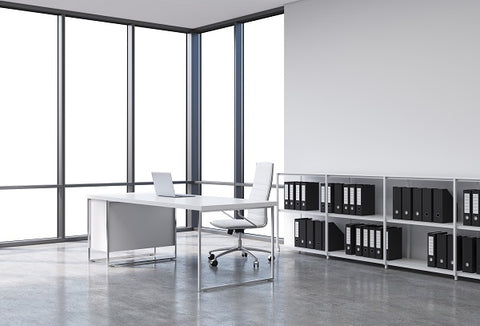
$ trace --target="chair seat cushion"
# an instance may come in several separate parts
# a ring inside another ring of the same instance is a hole
[[[216,227],[224,229],[242,229],[253,228],[257,228],[257,226],[253,225],[248,221],[244,219],[224,219],[220,220],[215,220],[209,223]]]

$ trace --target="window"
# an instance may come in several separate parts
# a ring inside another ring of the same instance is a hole
[[[219,181],[234,182],[234,30],[232,26],[202,34],[202,179],[208,181]],[[234,187],[213,185],[202,185],[202,195],[234,197]],[[203,214],[203,226],[210,227],[209,220],[218,219],[218,214]]]
[[[0,8],[0,41],[1,45],[0,58],[0,139],[2,158],[0,162],[0,186],[56,184],[57,176],[57,69],[57,21],[55,16]],[[20,190],[0,190],[0,219],[2,223],[0,230],[0,241],[7,241],[27,239],[56,237],[57,232],[56,223],[57,218],[56,209],[56,189]],[[30,198],[27,206],[24,201],[26,197]]]
[[[119,182],[126,182],[126,149],[127,70],[127,55],[126,26],[80,19],[66,18],[66,148],[66,183]]]
[[[0,53],[0,131],[2,159],[0,161],[0,185],[15,185],[56,184],[57,174],[56,166],[57,154],[57,74],[57,44],[56,31],[57,27],[56,16],[25,12],[0,8],[0,41],[2,45]]]
[[[66,33],[66,122],[66,184],[126,182],[127,116],[127,26],[79,19],[67,18],[65,27]],[[72,189],[66,189],[66,235],[78,235],[87,233],[86,214],[80,214],[74,207],[86,208],[85,194],[88,189]],[[97,193],[102,189],[96,188],[88,191]],[[112,188],[108,187],[107,191],[112,193]]]
[[[209,181],[228,181],[233,182],[234,178],[234,43],[233,27],[229,27],[202,34],[202,179]]]

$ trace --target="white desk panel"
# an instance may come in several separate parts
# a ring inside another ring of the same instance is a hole
[[[206,196],[184,197],[178,198],[162,197],[158,196],[153,193],[121,193],[119,194],[97,195],[88,195],[89,199],[113,202],[119,202],[133,204],[147,205],[163,207],[185,209],[203,212],[235,210],[242,210],[256,208],[268,208],[276,206],[276,202],[270,201],[266,201],[262,202],[245,199],[222,197],[212,197]]]

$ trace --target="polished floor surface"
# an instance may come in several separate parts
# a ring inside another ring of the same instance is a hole
[[[449,278],[375,266],[302,254],[285,250],[278,257],[275,268],[277,275],[275,282],[223,289],[198,294],[196,290],[197,238],[194,232],[178,233],[178,261],[147,265],[107,268],[103,262],[87,263],[87,242],[79,242],[0,249],[0,325],[303,325],[480,325],[480,283],[465,281],[456,282]],[[238,253],[220,259],[218,268],[214,269],[203,259],[203,276],[207,286],[237,280],[245,280],[266,276],[270,271],[266,255],[260,255],[260,269],[254,270],[251,258],[244,259]],[[215,234],[206,234],[203,238],[205,247],[204,258],[209,247],[234,244],[234,238]],[[267,247],[268,243],[252,240],[245,240],[250,244]],[[158,251],[159,256],[172,254],[172,249]]]

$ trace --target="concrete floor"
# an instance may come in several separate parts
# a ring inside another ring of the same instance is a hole
[[[41,245],[0,249],[0,325],[302,325],[476,325],[480,324],[480,283],[465,281],[456,282],[449,278],[382,267],[295,253],[291,251],[282,251],[275,267],[277,274],[275,282],[231,288],[196,294],[196,233],[178,233],[178,261],[159,264],[108,268],[101,262],[87,263],[87,242]],[[266,255],[260,255],[260,269],[254,272],[251,258],[244,260],[238,253],[221,258],[217,269],[211,269],[205,258],[203,275],[207,286],[229,281],[267,276],[270,270]],[[235,240],[224,235],[204,234],[204,258],[209,247],[234,244]],[[268,243],[252,240],[245,240],[250,244],[267,247]],[[170,247],[168,251],[162,250],[160,254],[172,253]]]

